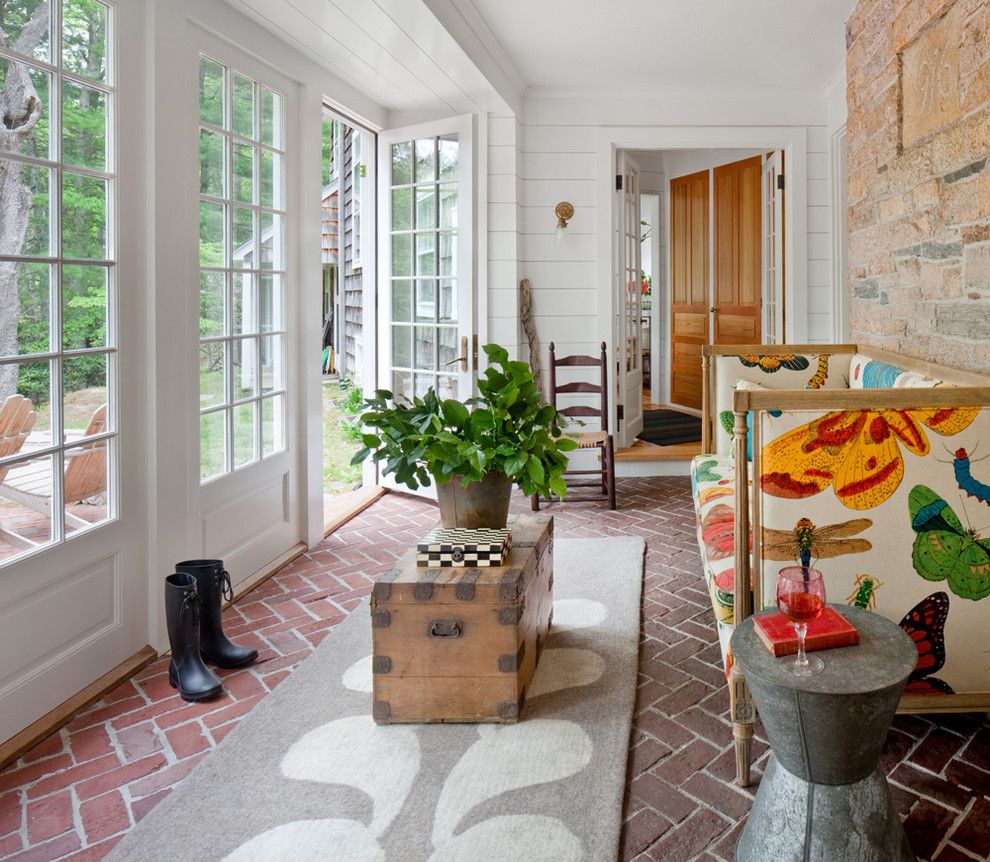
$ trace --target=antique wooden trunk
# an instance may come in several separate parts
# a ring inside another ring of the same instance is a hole
[[[373,646],[373,718],[378,722],[512,722],[518,719],[546,637],[552,614],[552,517],[528,514],[510,517],[511,548],[504,566],[469,568],[417,566],[414,548],[376,583],[371,599]]]

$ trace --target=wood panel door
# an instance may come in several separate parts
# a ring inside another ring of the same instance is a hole
[[[758,156],[716,167],[713,171],[714,201],[714,344],[758,344],[761,340],[762,304],[762,214],[761,210],[762,158]]]
[[[670,400],[674,404],[701,410],[702,405],[702,373],[701,346],[709,342],[709,171],[705,171],[673,179],[670,183],[670,263],[671,305],[671,373]]]

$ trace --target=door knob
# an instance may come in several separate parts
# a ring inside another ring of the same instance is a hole
[[[714,305],[709,308],[710,313],[717,313],[717,309]]]
[[[467,336],[462,336],[460,342],[460,356],[443,364],[445,367],[461,362],[461,371],[467,371],[468,367],[468,340]]]

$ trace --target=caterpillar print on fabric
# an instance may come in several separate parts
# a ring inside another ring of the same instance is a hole
[[[973,477],[971,471],[972,460],[966,449],[961,447],[954,452],[953,468],[958,487],[969,495],[986,504],[990,505],[990,486]],[[986,456],[976,460],[981,461],[990,456]]]
[[[819,355],[817,370],[813,377],[808,382],[804,387],[808,390],[816,390],[822,388],[828,377],[829,361],[829,355]]]

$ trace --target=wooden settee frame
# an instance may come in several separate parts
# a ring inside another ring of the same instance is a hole
[[[760,511],[749,485],[747,415],[750,411],[787,410],[829,411],[851,409],[990,406],[990,378],[867,346],[850,344],[706,345],[702,347],[703,387],[703,454],[712,454],[715,426],[714,357],[756,353],[763,355],[792,354],[864,354],[897,367],[952,383],[952,388],[773,390],[736,390],[733,394],[733,451],[735,470],[734,560],[734,626],[753,614],[753,607],[762,607],[761,577],[753,584],[752,571],[762,572],[762,553]],[[740,667],[732,665],[729,678],[730,708],[734,739],[737,784],[749,785],[755,708]],[[902,696],[898,713],[939,713],[984,712],[990,710],[990,693],[943,695],[934,700],[925,695]],[[762,452],[761,423],[754,418],[752,425],[752,477],[760,477]],[[754,537],[751,557],[749,549],[751,530]]]

